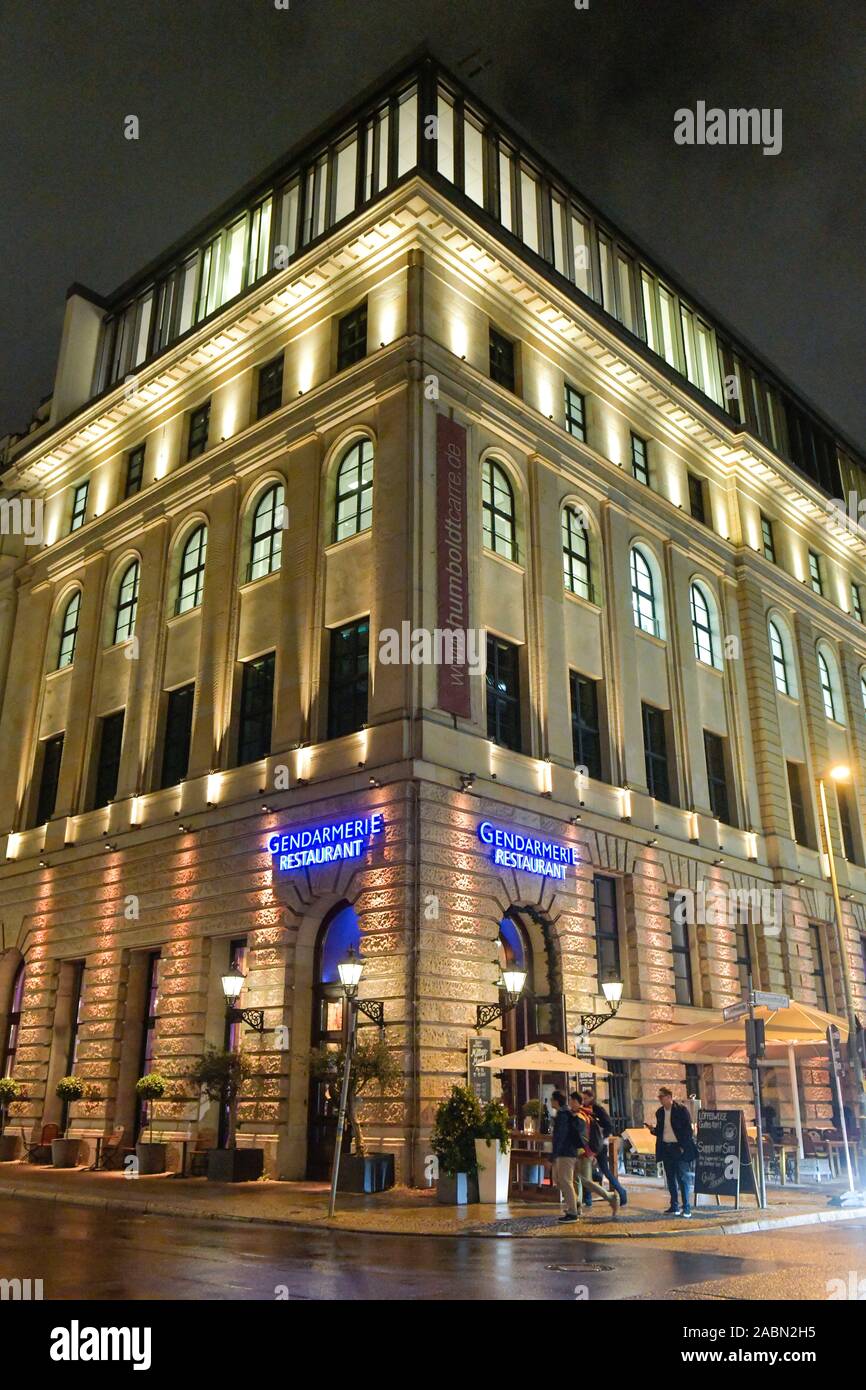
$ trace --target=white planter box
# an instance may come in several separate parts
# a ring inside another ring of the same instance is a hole
[[[507,1203],[509,1192],[510,1152],[502,1153],[498,1142],[475,1139],[475,1145],[478,1174],[479,1202],[484,1203]]]

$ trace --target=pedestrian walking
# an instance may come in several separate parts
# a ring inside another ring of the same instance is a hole
[[[578,1197],[574,1186],[575,1169],[580,1142],[585,1138],[567,1103],[565,1093],[554,1089],[551,1100],[554,1110],[554,1117],[552,1139],[553,1179],[559,1191],[566,1208],[564,1215],[559,1218],[561,1223],[576,1222],[579,1218]]]
[[[656,1160],[663,1164],[668,1186],[671,1204],[664,1214],[691,1218],[690,1200],[694,1173],[693,1165],[697,1155],[690,1114],[686,1106],[674,1101],[672,1091],[666,1087],[661,1087],[658,1092],[659,1108],[656,1113],[656,1124],[647,1126],[656,1139]]]
[[[593,1177],[593,1170],[598,1158],[598,1151],[603,1148],[603,1139],[600,1126],[593,1116],[591,1107],[584,1104],[582,1095],[575,1091],[570,1098],[570,1108],[577,1123],[580,1136],[580,1147],[575,1170],[579,1185],[581,1203],[588,1208],[592,1206],[591,1194],[598,1195],[610,1204],[612,1215],[616,1216],[621,1205],[618,1191],[607,1192]]]
[[[609,1113],[597,1100],[594,1088],[584,1087],[580,1093],[581,1105],[584,1111],[588,1111],[598,1130],[598,1135],[590,1125],[589,1146],[595,1154],[595,1166],[601,1179],[606,1179],[611,1189],[618,1194],[620,1207],[627,1205],[628,1198],[627,1191],[618,1180],[610,1161],[610,1139],[613,1133],[613,1126]],[[594,1144],[600,1139],[600,1147],[595,1148]],[[590,1207],[591,1198],[583,1204]],[[576,1099],[576,1093],[572,1093],[572,1099]]]

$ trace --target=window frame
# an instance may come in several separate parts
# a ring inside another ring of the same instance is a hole
[[[257,372],[256,413],[256,422],[260,421],[281,408],[284,387],[285,353],[281,352],[260,366]],[[276,385],[271,384],[267,390],[263,389],[269,378],[269,373],[276,373],[277,366],[279,370]]]
[[[585,443],[587,438],[586,429],[586,403],[585,394],[580,391],[569,382],[565,380],[564,387],[564,427],[571,437]]]
[[[567,502],[561,509],[561,530],[564,586],[566,591],[591,603],[595,603],[592,560],[589,527],[582,521],[580,509]]]
[[[516,505],[514,489],[507,470],[497,458],[489,456],[482,463],[482,545],[488,552],[517,563],[518,557],[516,526]],[[496,527],[497,517],[505,523],[506,533],[505,548],[499,548],[502,539]],[[497,504],[497,491],[508,497],[510,513]]]
[[[341,454],[335,477],[334,517],[332,540],[336,544],[372,529],[373,488],[374,484],[375,452],[372,441],[366,436],[361,436],[347,445]],[[353,471],[357,474],[357,483],[342,490],[345,475]],[[341,510],[344,504],[355,500],[354,515],[341,517]],[[352,528],[341,533],[341,528],[347,525]]]
[[[488,741],[517,753],[523,752],[520,652],[519,646],[498,635],[487,631],[487,661],[485,675],[486,707],[486,730]]]
[[[146,450],[146,446],[143,442],[127,453],[126,464],[126,471],[124,485],[124,500],[136,495],[142,490],[143,482],[143,473]]]
[[[249,543],[249,556],[247,564],[246,582],[254,582],[281,569],[283,521],[285,513],[285,484],[280,481],[273,481],[264,488],[252,508]],[[257,532],[258,524],[267,512],[269,521]],[[264,553],[256,555],[256,545],[265,545]],[[256,566],[263,563],[267,566],[261,572],[255,573]],[[273,495],[274,500],[271,505],[264,506]]]
[[[73,665],[78,632],[80,624],[80,616],[82,593],[81,589],[76,589],[70,596],[63,608],[60,627],[55,670],[59,671]],[[69,616],[74,604],[73,624],[68,626]],[[64,645],[69,642],[68,656],[64,659]]]
[[[136,557],[124,568],[117,587],[114,617],[112,646],[127,642],[134,636],[137,617],[137,606],[139,597],[140,575],[140,562]],[[130,596],[124,598],[124,594],[130,574],[133,574]]]
[[[190,411],[188,419],[186,461],[188,462],[203,455],[208,449],[210,422],[211,400],[209,399],[201,405]]]
[[[370,645],[370,619],[368,615],[329,630],[327,724],[327,736],[329,740],[353,734],[366,726],[369,712]]]
[[[181,552],[174,614],[179,615],[193,611],[201,606],[203,597],[208,537],[208,525],[202,521],[194,527],[185,540]],[[192,593],[184,593],[184,586],[192,580]],[[191,555],[194,545],[196,553],[191,561]]]
[[[87,479],[74,485],[69,526],[69,535],[73,533],[85,525],[87,518],[87,507],[89,492],[90,480]]]
[[[336,364],[337,374],[363,360],[368,356],[368,302],[366,298],[351,310],[339,317],[337,323]]]

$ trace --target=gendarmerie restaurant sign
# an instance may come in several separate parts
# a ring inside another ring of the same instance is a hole
[[[382,813],[375,813],[369,816],[349,819],[317,826],[277,833],[269,837],[267,844],[277,870],[288,871],[344,860],[359,858],[368,846],[371,839],[383,832],[384,822]]]
[[[492,859],[495,864],[560,880],[566,878],[566,869],[579,863],[577,850],[570,846],[514,829],[499,828],[484,820],[478,827],[478,835],[482,842],[492,850]]]

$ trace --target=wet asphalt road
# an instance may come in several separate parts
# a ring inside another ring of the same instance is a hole
[[[0,1278],[43,1278],[45,1299],[128,1300],[140,1299],[237,1300],[460,1300],[545,1300],[662,1298],[666,1289],[678,1289],[681,1297],[705,1281],[725,1279],[767,1268],[764,1262],[738,1255],[730,1238],[723,1253],[689,1250],[687,1238],[675,1248],[656,1248],[646,1241],[582,1241],[578,1239],[467,1239],[364,1235],[228,1223],[177,1221],[164,1217],[121,1214],[52,1203],[9,1199],[0,1202]]]

